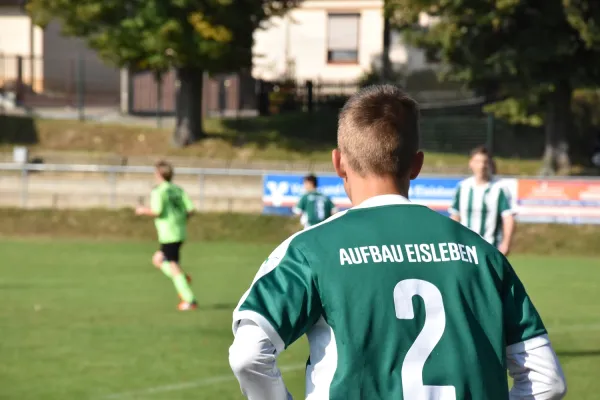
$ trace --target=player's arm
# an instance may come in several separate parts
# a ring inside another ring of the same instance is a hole
[[[333,215],[337,213],[339,211],[331,199],[332,198],[327,197],[328,207],[330,207],[331,212],[330,210],[331,215]]]
[[[558,359],[552,347],[542,320],[526,292],[523,285],[506,259],[502,256],[504,265],[503,293],[504,321],[505,329],[507,365],[509,373],[515,382],[510,391],[510,400],[547,400],[562,399],[566,393],[566,384],[563,372]]]
[[[322,314],[320,301],[313,279],[313,274],[303,253],[288,240],[278,247],[261,267],[252,285],[242,298],[233,315],[233,329],[235,337],[229,353],[229,362],[244,394],[251,400],[284,400],[291,398],[284,383],[276,363],[277,358],[281,352],[309,330]]]
[[[298,202],[292,209],[293,213],[297,215],[302,215],[306,210],[306,202],[307,200],[305,195],[303,195]]]
[[[512,239],[514,234],[515,228],[515,217],[514,219],[515,212],[510,203],[510,201],[504,190],[501,190],[499,196],[499,212],[501,213],[503,234],[503,239],[501,243],[498,248],[505,256],[509,254],[512,244]]]
[[[157,190],[152,190],[151,196],[150,207],[146,207],[142,206],[136,208],[136,215],[143,216],[155,217],[159,217],[162,213],[164,209],[164,202],[162,197],[162,193]]]
[[[194,214],[195,210],[194,204],[193,203],[191,199],[187,194],[188,193],[183,192],[182,197],[184,206],[187,213],[187,217],[188,219]]]
[[[448,211],[451,219],[456,220],[454,221],[460,222],[460,200],[461,190],[461,186],[460,183],[456,190],[453,201]]]

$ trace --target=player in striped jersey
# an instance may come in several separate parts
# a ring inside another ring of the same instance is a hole
[[[509,254],[514,230],[514,211],[511,207],[510,201],[502,186],[493,177],[493,162],[486,147],[478,147],[472,151],[469,166],[473,173],[473,176],[461,182],[458,186],[453,203],[449,210],[452,219],[460,222],[472,230],[480,234],[484,239],[498,248],[505,256]]]

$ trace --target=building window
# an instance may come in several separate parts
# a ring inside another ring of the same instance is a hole
[[[328,30],[327,59],[328,63],[358,63],[359,22],[360,18],[360,14],[354,13],[349,13],[339,14],[328,14]]]

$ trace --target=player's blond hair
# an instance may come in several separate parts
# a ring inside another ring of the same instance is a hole
[[[381,176],[387,175],[401,178],[410,168],[413,157],[419,150],[419,108],[417,102],[398,87],[386,84],[366,87],[352,96],[344,106],[339,116],[338,131],[338,147],[347,160],[353,170],[362,176],[370,174]]]
[[[155,167],[159,175],[166,181],[170,182],[172,179],[174,174],[174,170],[171,164],[163,160],[159,160],[161,161],[156,162]]]

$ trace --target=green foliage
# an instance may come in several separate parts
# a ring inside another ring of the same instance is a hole
[[[573,107],[574,114],[578,117],[576,120],[585,121],[592,127],[600,129],[600,90],[596,89],[582,89],[574,92]]]
[[[492,107],[500,113],[518,121],[539,124],[541,116],[528,113],[531,106],[540,104],[546,93],[553,92],[556,82],[567,81],[573,87],[600,84],[600,69],[596,67],[600,62],[600,2],[593,0],[495,0],[491,1],[471,0],[388,0],[385,5],[396,27],[405,30],[408,41],[424,49],[432,60],[438,60],[450,67],[447,71],[446,79],[466,82],[473,88],[503,97],[513,97]],[[424,12],[436,21],[424,29],[418,24]]]
[[[364,72],[359,79],[358,83],[360,87],[365,87],[370,85],[379,84],[383,82],[381,67],[373,63],[371,66],[370,70]],[[392,69],[389,74],[387,81],[398,84],[404,80],[404,74],[400,71]]]
[[[504,100],[489,104],[484,107],[484,112],[494,114],[495,116],[512,124],[528,125],[529,126],[539,127],[543,125],[543,115],[536,105],[537,99],[529,97],[519,98],[510,97]]]
[[[274,90],[269,93],[269,105],[271,114],[277,114],[281,112],[286,112],[295,111],[301,106],[296,97],[297,86],[296,82],[290,79],[286,79],[275,85]]]
[[[201,68],[210,72],[223,72],[251,66],[253,33],[269,16],[281,14],[298,4],[300,0],[127,0],[30,0],[27,7],[36,24],[44,26],[55,18],[61,23],[64,34],[85,38],[91,47],[97,50],[104,59],[118,66],[131,66],[137,69],[147,69],[163,71],[173,66]]]

